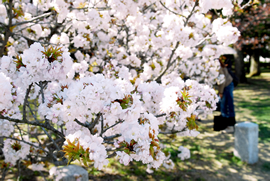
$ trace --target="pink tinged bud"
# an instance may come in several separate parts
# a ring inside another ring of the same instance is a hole
[[[53,123],[57,123],[58,119],[57,118],[53,118],[52,121]]]

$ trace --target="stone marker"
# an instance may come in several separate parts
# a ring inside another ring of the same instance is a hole
[[[258,125],[254,123],[247,122],[243,122],[235,125],[235,132],[234,134],[235,138],[235,142],[234,155],[240,158],[242,159],[240,160],[247,162],[248,164],[252,164],[257,162],[258,160]]]
[[[75,165],[67,165],[69,166],[59,167],[55,167],[50,170],[50,175],[53,175],[54,179],[54,180],[59,181],[88,181],[88,172],[83,168],[79,166]]]

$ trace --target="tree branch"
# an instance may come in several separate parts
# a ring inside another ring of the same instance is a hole
[[[111,158],[117,155],[116,152],[111,153],[113,154],[108,155],[107,159],[108,158]]]
[[[45,101],[44,93],[43,88],[44,90],[43,84],[44,83],[40,81],[38,85],[40,88],[40,90],[42,98],[42,103],[46,102]]]
[[[162,6],[169,11],[174,14],[177,15],[181,16],[187,19],[187,17],[181,14],[175,12],[171,10],[167,7],[160,1],[159,1]]]
[[[211,37],[214,33],[211,34],[202,39],[195,47],[196,47],[200,46],[203,42],[210,38],[211,38]]]
[[[1,115],[0,114],[0,119],[5,119],[12,122],[19,123],[23,123],[31,125],[39,126],[47,129],[50,130],[64,139],[65,139],[65,136],[59,131],[54,128],[50,125],[37,122],[36,122],[25,120],[16,119],[8,117]]]
[[[170,67],[171,65],[172,58],[175,52],[179,45],[179,41],[178,40],[174,49],[173,49],[168,62],[166,68],[153,80],[159,82],[161,81],[161,78],[166,72]]]
[[[79,120],[75,119],[74,121],[78,124],[84,127],[87,127],[88,129],[89,125],[85,124],[80,122]]]
[[[101,133],[103,133],[104,129],[104,123],[103,114],[101,117]]]
[[[173,56],[175,52],[179,45],[179,41],[178,40],[174,49],[173,49],[169,59],[168,63],[166,67],[154,80],[154,81],[159,82],[161,82],[161,78],[167,71],[173,63],[171,63],[172,59]],[[190,18],[193,14],[194,11],[197,5],[198,7],[199,3],[199,0],[196,0],[194,5],[189,15],[186,19],[185,24],[184,22],[184,26],[186,26]]]
[[[35,120],[35,121],[40,122],[38,121],[36,116],[31,108],[30,104],[29,106],[29,101],[27,105],[31,113]]]
[[[102,132],[100,134],[101,137],[104,132],[105,134],[105,132],[118,124],[125,122],[123,121],[125,120],[120,120],[120,121],[107,128]]]
[[[89,129],[90,133],[93,134],[93,131],[92,130],[98,122],[99,120],[102,115],[102,113],[98,113],[97,116],[94,121],[90,124],[87,122],[88,123],[83,123],[76,119],[74,121],[78,124]]]
[[[4,53],[6,45],[10,36],[11,36],[11,31],[10,29],[12,26],[13,13],[12,10],[13,0],[9,0],[8,4],[8,8],[7,12],[9,20],[8,21],[8,26],[5,26],[6,31],[5,32],[4,40],[2,46],[1,48],[0,46],[0,57],[2,57]]]
[[[194,11],[197,5],[198,7],[199,3],[199,0],[196,0],[192,10],[189,15],[186,19],[185,24],[184,22],[184,26],[186,26],[190,18],[193,14]]]
[[[166,113],[162,113],[164,114],[156,115],[155,116],[156,118],[166,116]]]
[[[26,105],[28,101],[28,97],[31,89],[31,87],[33,83],[31,84],[30,84],[26,92],[24,100],[23,109],[23,120],[26,120]]]
[[[38,16],[31,19],[31,20],[20,22],[13,24],[11,25],[13,26],[17,26],[25,24],[30,23],[34,21],[39,19],[44,18],[53,14],[53,12],[49,12],[49,13],[42,14]]]
[[[48,137],[52,142],[58,151],[60,151],[60,149],[53,139],[52,138],[44,128],[42,128],[42,129]]]
[[[2,174],[1,181],[4,181],[6,176],[6,174],[9,169],[9,167],[5,168],[5,166],[2,170]]]
[[[88,127],[91,133],[92,135],[93,133],[93,131],[92,130],[98,122],[102,114],[103,113],[98,113],[96,118],[95,119],[89,126],[90,127]]]
[[[110,140],[115,138],[121,136],[121,134],[116,134],[111,136],[105,137],[104,136],[104,140]]]
[[[248,2],[244,5],[242,7],[240,6],[241,9],[243,9],[247,7],[252,5],[252,0],[248,0],[250,1]]]
[[[186,127],[179,131],[174,130],[175,124],[171,131],[167,132],[159,132],[159,134],[172,134],[179,133],[185,131],[186,131],[187,128]]]
[[[19,124],[15,124],[15,125],[19,131],[20,135],[22,140],[24,140],[22,134],[22,132],[19,126],[17,125]]]
[[[22,140],[17,139],[15,138],[3,136],[0,136],[0,137],[9,139],[22,142],[31,146],[42,150],[47,153],[50,153],[41,147],[35,145],[29,142]]]

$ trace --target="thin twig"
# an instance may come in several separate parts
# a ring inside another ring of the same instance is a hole
[[[145,13],[145,11],[151,7],[154,3],[151,3],[150,5],[146,7],[144,6],[142,10],[143,13]]]
[[[63,160],[57,161],[55,161],[54,164],[56,166],[67,165],[68,161],[64,156],[62,159]]]
[[[117,125],[124,122],[124,120],[120,120],[120,121],[107,128],[102,132],[101,131],[100,136],[102,136],[102,134],[103,134],[108,130]]]
[[[64,133],[63,135],[60,131],[59,131],[54,128],[50,125],[45,124],[37,122],[36,122],[25,120],[16,119],[8,117],[1,115],[0,114],[0,119],[5,119],[12,122],[19,123],[23,123],[31,125],[39,126],[47,129],[50,130],[64,139],[65,139]]]
[[[42,144],[38,138],[38,136],[36,135],[31,135],[34,136],[37,141],[38,141],[40,147]]]
[[[168,62],[166,68],[153,80],[159,82],[161,81],[161,78],[166,72],[170,67],[171,65],[172,58],[175,52],[179,45],[179,41],[177,41],[177,42],[174,49],[173,49]]]
[[[252,6],[252,0],[248,0],[250,1],[241,7],[239,8],[243,9],[249,6]]]
[[[174,63],[171,63],[172,59],[173,56],[175,52],[179,45],[179,41],[177,41],[177,42],[174,49],[173,49],[168,62],[166,68],[153,80],[159,82],[161,81],[161,78],[167,71],[171,66]],[[189,15],[186,19],[185,24],[184,22],[184,26],[186,26],[190,18],[193,14],[196,7],[197,6],[199,5],[199,0],[196,0],[194,5]]]
[[[167,7],[160,1],[159,1],[162,6],[169,11],[174,14],[177,15],[181,16],[187,19],[187,17],[181,14],[175,12],[171,10]]]
[[[47,181],[46,177],[44,175],[40,170],[39,172],[45,181]]]
[[[22,141],[23,139],[24,141],[21,130],[17,123],[15,125],[19,131]]]
[[[111,8],[109,7],[88,7],[86,8],[68,8],[71,10],[83,10],[94,9],[98,11],[111,10]]]
[[[39,122],[37,119],[37,118],[30,106],[29,103],[27,105],[31,113],[35,120],[35,121]]]
[[[174,131],[174,127],[176,126],[174,126],[171,131],[167,132],[159,132],[159,134],[172,134],[179,133],[185,131],[186,131],[187,128],[186,127],[179,131]]]
[[[116,152],[111,153],[113,154],[108,155],[107,159],[108,158],[111,158],[117,155]]]
[[[59,138],[55,140],[54,139],[55,143],[61,142],[65,141],[61,138]],[[52,144],[54,143],[52,142],[50,142],[46,144],[46,148],[47,147]]]
[[[8,26],[3,26],[5,27],[5,31],[4,40],[2,44],[2,47],[0,47],[0,56],[1,58],[4,53],[5,49],[5,48],[10,36],[11,36],[11,30],[10,30],[12,26],[13,14],[13,8],[12,10],[13,4],[13,0],[9,0],[8,5],[8,7],[6,6],[8,17],[9,18],[8,21]]]
[[[166,113],[162,113],[164,114],[155,115],[156,118],[166,116]]]
[[[184,26],[186,26],[190,18],[193,14],[194,11],[197,5],[198,7],[199,3],[199,0],[196,0],[192,10],[189,15],[186,19],[185,24],[184,22]]]
[[[48,137],[53,143],[57,150],[60,151],[60,148],[58,146],[49,134],[43,127],[42,129]]]
[[[17,26],[25,24],[30,23],[34,21],[39,19],[44,18],[51,15],[53,12],[49,12],[49,13],[42,14],[27,21],[19,22],[11,25],[13,26]]]
[[[18,181],[22,180],[20,179],[21,175],[21,171],[20,166],[21,159],[20,158],[17,162],[18,168],[18,176],[17,181]]]
[[[102,114],[103,113],[98,113],[97,116],[94,121],[90,124],[88,128],[93,135],[93,131],[92,130],[98,122]]]
[[[159,134],[174,134],[179,132],[181,131],[172,131],[168,132],[159,132]]]
[[[104,123],[103,114],[101,117],[101,133],[103,133],[104,127]]]
[[[15,138],[3,136],[0,136],[0,137],[9,139],[22,142],[27,144],[33,147],[40,149],[41,149],[45,152],[48,153],[50,153],[41,147],[35,145],[29,142],[22,140],[17,139]]]
[[[1,181],[4,181],[6,176],[6,174],[9,169],[9,167],[5,168],[3,168],[2,171],[3,171],[2,174]]]
[[[44,86],[42,81],[40,81],[39,84],[41,94],[42,98],[42,103],[45,103],[44,90],[43,91],[44,87],[49,83],[47,82],[43,82],[45,83]],[[45,118],[47,117],[45,116],[44,115],[46,125],[52,126],[49,124],[49,120]]]
[[[98,122],[100,118],[102,115],[102,113],[98,113],[97,116],[94,121],[90,124],[88,123],[89,122],[83,123],[76,119],[74,121],[78,124],[89,129],[90,133],[93,134],[93,131],[92,130]]]
[[[212,38],[210,37],[214,34],[213,33],[207,36],[198,43],[195,47],[196,47],[200,46],[203,42],[210,38]]]
[[[45,101],[44,93],[43,88],[44,90],[43,83],[40,81],[38,85],[40,88],[40,90],[42,98],[42,103],[46,102]]]

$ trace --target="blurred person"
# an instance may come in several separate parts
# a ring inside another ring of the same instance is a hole
[[[230,75],[224,62],[226,59],[226,57],[225,56],[221,56],[219,59],[220,65],[221,69],[220,67],[219,73],[220,75],[223,74],[225,78],[225,80],[222,84],[218,85],[218,94],[220,98],[220,110],[222,118],[222,121],[226,121],[227,129],[226,127],[225,132],[229,133],[230,132],[234,132],[234,126],[236,122],[235,119],[235,114],[233,98],[233,92],[234,88],[233,77]]]

